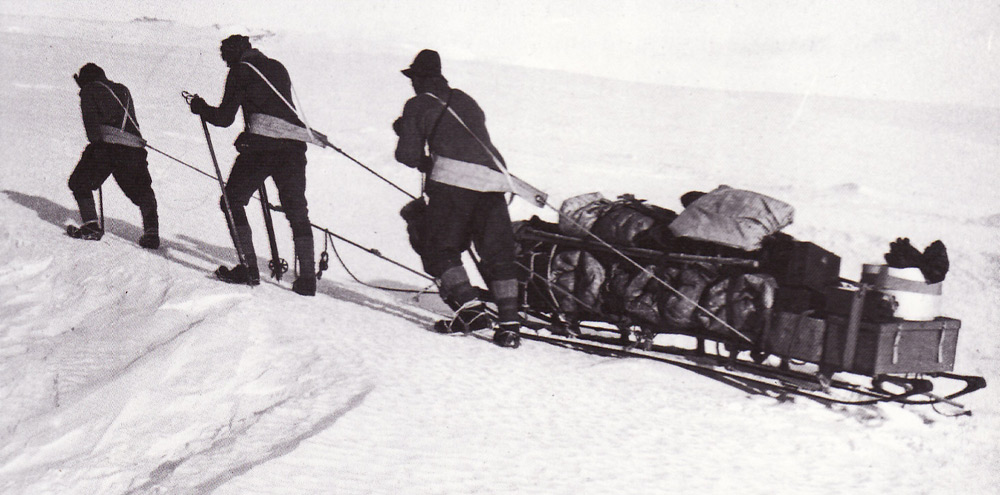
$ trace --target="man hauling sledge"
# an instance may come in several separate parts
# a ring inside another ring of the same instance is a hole
[[[258,285],[260,279],[250,226],[244,209],[268,176],[274,179],[280,202],[291,227],[296,255],[299,261],[299,275],[292,287],[297,294],[315,296],[316,285],[313,237],[305,194],[306,182],[306,142],[314,139],[313,132],[300,120],[292,103],[291,84],[288,72],[282,64],[253,48],[246,36],[232,35],[221,42],[221,57],[230,69],[226,80],[224,96],[218,107],[209,106],[202,97],[195,96],[190,103],[190,110],[215,126],[227,127],[234,122],[237,111],[242,107],[246,127],[234,143],[239,152],[225,186],[225,196],[220,203],[224,209],[227,197],[235,227],[234,241],[238,242],[245,261],[231,269],[221,265],[215,275],[224,282]]]
[[[510,191],[512,186],[501,156],[491,142],[485,124],[485,115],[473,98],[458,89],[452,89],[442,75],[440,57],[436,51],[423,49],[402,73],[410,79],[416,96],[406,102],[402,115],[393,125],[399,138],[395,153],[396,160],[428,175],[425,194],[428,198],[418,250],[427,273],[435,277],[442,297],[456,312],[452,319],[437,322],[435,330],[441,332],[464,332],[496,326],[493,341],[502,347],[518,347],[520,340],[520,318],[517,297],[518,291],[514,253],[515,247],[511,223],[503,191]],[[462,253],[469,248],[470,242],[475,242],[476,251],[481,258],[479,269],[490,290],[498,308],[497,323],[493,321],[477,291],[471,284],[461,260]],[[425,153],[425,146],[429,147],[430,154]]]
[[[74,77],[80,89],[81,110],[84,127],[89,142],[68,181],[68,185],[78,204],[82,222],[80,227],[70,226],[66,230],[71,237],[88,240],[100,240],[104,232],[98,218],[93,194],[111,174],[128,199],[140,208],[143,225],[143,234],[138,241],[143,248],[157,249],[159,245],[157,204],[148,169],[147,154],[137,121],[132,97],[127,87],[107,79],[104,70],[96,64],[86,63]]]

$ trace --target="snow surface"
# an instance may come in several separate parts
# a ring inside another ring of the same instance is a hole
[[[139,249],[140,215],[110,180],[104,188],[108,235],[98,243],[65,237],[63,225],[79,221],[66,181],[85,144],[72,74],[89,60],[132,89],[144,135],[154,147],[208,171],[211,166],[200,127],[179,96],[184,89],[218,102],[225,72],[216,43],[230,32],[161,21],[108,22],[5,16],[0,17],[0,116],[5,147],[0,179],[0,492],[21,494],[254,493],[997,493],[1000,464],[1000,342],[996,330],[1000,292],[999,109],[994,105],[954,106],[640,84],[442,56],[451,83],[475,96],[488,115],[492,138],[519,176],[551,193],[554,202],[595,189],[610,197],[629,192],[668,208],[679,208],[680,193],[727,184],[782,198],[798,209],[790,233],[842,255],[842,276],[857,279],[863,262],[878,262],[892,240],[906,235],[919,247],[943,239],[952,261],[943,299],[944,313],[962,319],[956,371],[985,376],[991,387],[962,399],[975,415],[948,419],[928,408],[828,407],[806,399],[778,403],[663,363],[595,356],[530,341],[514,352],[476,338],[440,336],[426,330],[443,306],[432,296],[399,295],[356,284],[333,260],[314,299],[295,296],[286,280],[250,288],[219,284],[209,273],[234,259],[212,181],[154,152],[148,157],[160,208],[163,247],[156,252]],[[347,153],[416,193],[419,177],[391,159],[395,138],[389,126],[412,91],[398,70],[411,62],[414,47],[322,44],[314,35],[257,32],[256,47],[286,63],[310,121]],[[397,211],[408,199],[333,151],[310,149],[308,197],[314,222],[416,268]],[[336,245],[346,264],[365,282],[421,289],[427,282],[347,245]],[[211,132],[224,171],[232,164],[235,127]],[[511,207],[514,218],[555,215],[518,201]],[[260,256],[267,251],[259,212],[249,207]],[[292,251],[287,223],[278,215],[279,246],[287,258]]]

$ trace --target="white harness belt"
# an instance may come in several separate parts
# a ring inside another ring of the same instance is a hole
[[[100,81],[96,81],[102,86],[109,91],[122,108],[124,113],[122,123],[120,128],[104,124],[99,125],[97,130],[102,142],[113,144],[117,144],[137,148],[144,148],[146,144],[145,140],[124,130],[127,122],[131,121],[138,131],[140,125],[129,115],[128,106],[132,104],[129,97],[128,105],[124,104],[109,86]]]
[[[545,193],[519,179],[488,168],[482,165],[453,159],[441,156],[433,156],[434,164],[430,177],[432,181],[466,189],[482,192],[510,192],[525,198],[545,197]]]
[[[437,96],[429,92],[424,93],[436,100],[446,108],[442,111],[448,111],[477,142],[491,158],[501,172],[497,172],[484,166],[438,156],[434,156],[434,168],[431,174],[431,180],[472,190],[484,192],[511,192],[541,207],[545,205],[548,196],[545,192],[533,187],[509,173],[504,164],[451,107]],[[448,171],[443,171],[440,175],[436,175],[438,165],[442,159],[451,162],[443,167]],[[487,190],[472,187],[480,181]],[[495,184],[496,180],[495,175],[505,183],[501,186]],[[453,183],[448,181],[463,181],[460,183]],[[482,170],[470,170],[474,167]]]
[[[277,117],[266,114],[250,114],[248,129],[250,133],[274,138],[289,139],[311,143],[323,147],[332,146],[325,135],[311,128],[305,118],[304,114],[291,104],[263,74],[260,70],[248,62],[242,61],[241,63],[246,65],[256,72],[260,77],[289,109],[299,117],[307,127],[300,127]],[[294,90],[290,84],[290,89],[294,95]]]
[[[145,148],[146,142],[142,138],[113,126],[102,124],[97,128],[101,141],[112,144],[117,144],[135,148]]]
[[[312,143],[321,146],[325,146],[326,136],[313,129],[311,133],[307,128],[296,125],[278,117],[272,115],[260,113],[249,114],[247,131],[253,134],[274,138],[283,139],[287,139]]]

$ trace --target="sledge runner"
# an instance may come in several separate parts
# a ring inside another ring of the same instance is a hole
[[[456,312],[452,319],[437,322],[435,330],[441,332],[466,332],[496,326],[493,341],[502,347],[517,347],[521,341],[513,230],[503,192],[509,190],[510,179],[501,170],[502,158],[490,141],[485,124],[485,115],[473,98],[460,90],[451,88],[442,73],[439,53],[424,49],[402,73],[411,80],[416,96],[406,102],[402,116],[392,124],[399,138],[395,153],[396,160],[427,174],[426,193],[428,198],[419,249],[425,271],[436,279],[442,297]],[[496,322],[488,313],[462,264],[461,255],[472,242],[481,260],[479,268],[499,309]]]
[[[224,282],[257,285],[260,278],[251,232],[244,208],[266,178],[271,177],[277,187],[280,202],[291,227],[296,255],[299,261],[299,275],[291,287],[297,294],[308,296],[315,295],[316,283],[313,238],[305,193],[306,142],[312,138],[312,133],[298,117],[292,105],[291,82],[287,71],[281,63],[252,48],[248,36],[232,35],[221,42],[221,57],[230,69],[226,80],[224,96],[218,107],[209,106],[202,97],[195,96],[190,103],[191,111],[215,126],[227,127],[234,122],[237,112],[242,106],[245,128],[234,144],[239,152],[225,186],[236,230],[235,236],[246,261],[232,268],[221,266],[215,273]]]
[[[78,204],[82,221],[80,227],[70,226],[66,230],[71,237],[88,240],[99,240],[104,232],[98,218],[93,194],[111,174],[128,199],[140,208],[144,232],[137,242],[144,248],[157,249],[159,245],[157,203],[151,184],[144,141],[140,132],[130,91],[125,85],[109,80],[100,66],[87,62],[74,77],[80,89],[82,119],[89,143],[68,181],[68,185]]]

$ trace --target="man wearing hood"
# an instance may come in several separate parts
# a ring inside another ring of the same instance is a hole
[[[402,73],[410,79],[416,96],[406,102],[402,115],[393,125],[399,138],[395,152],[395,160],[427,174],[426,193],[428,200],[420,253],[425,270],[436,279],[443,299],[457,312],[452,319],[437,322],[434,329],[440,332],[460,332],[495,327],[493,342],[503,347],[518,347],[520,323],[514,236],[504,193],[511,190],[511,180],[499,152],[491,142],[485,124],[485,114],[472,97],[460,90],[451,88],[442,74],[439,53],[423,49]],[[470,281],[461,259],[462,253],[470,247],[473,242],[480,259],[479,268],[497,306],[497,318],[494,322]]]
[[[138,242],[143,248],[154,249],[159,248],[157,203],[151,184],[144,141],[140,132],[131,95],[127,87],[108,79],[103,69],[96,64],[87,63],[73,76],[80,89],[82,119],[89,143],[85,149],[78,164],[69,178],[68,185],[78,204],[82,222],[80,227],[70,226],[66,230],[71,237],[88,240],[98,240],[104,235],[103,227],[98,220],[93,191],[99,188],[111,174],[127,198],[140,208],[144,232]]]
[[[230,69],[226,79],[224,96],[218,107],[209,106],[201,97],[195,96],[190,103],[191,111],[215,126],[228,127],[234,122],[237,111],[242,107],[245,127],[234,144],[239,152],[225,187],[236,230],[236,235],[246,262],[230,269],[222,265],[216,272],[217,278],[230,283],[257,285],[260,279],[250,226],[245,212],[246,205],[268,177],[273,179],[277,188],[280,202],[291,227],[296,255],[299,263],[299,275],[292,287],[297,294],[315,296],[316,285],[313,238],[305,193],[306,142],[314,139],[313,133],[299,118],[292,102],[290,77],[284,66],[253,48],[247,36],[233,35],[222,41],[220,50],[222,58]]]

